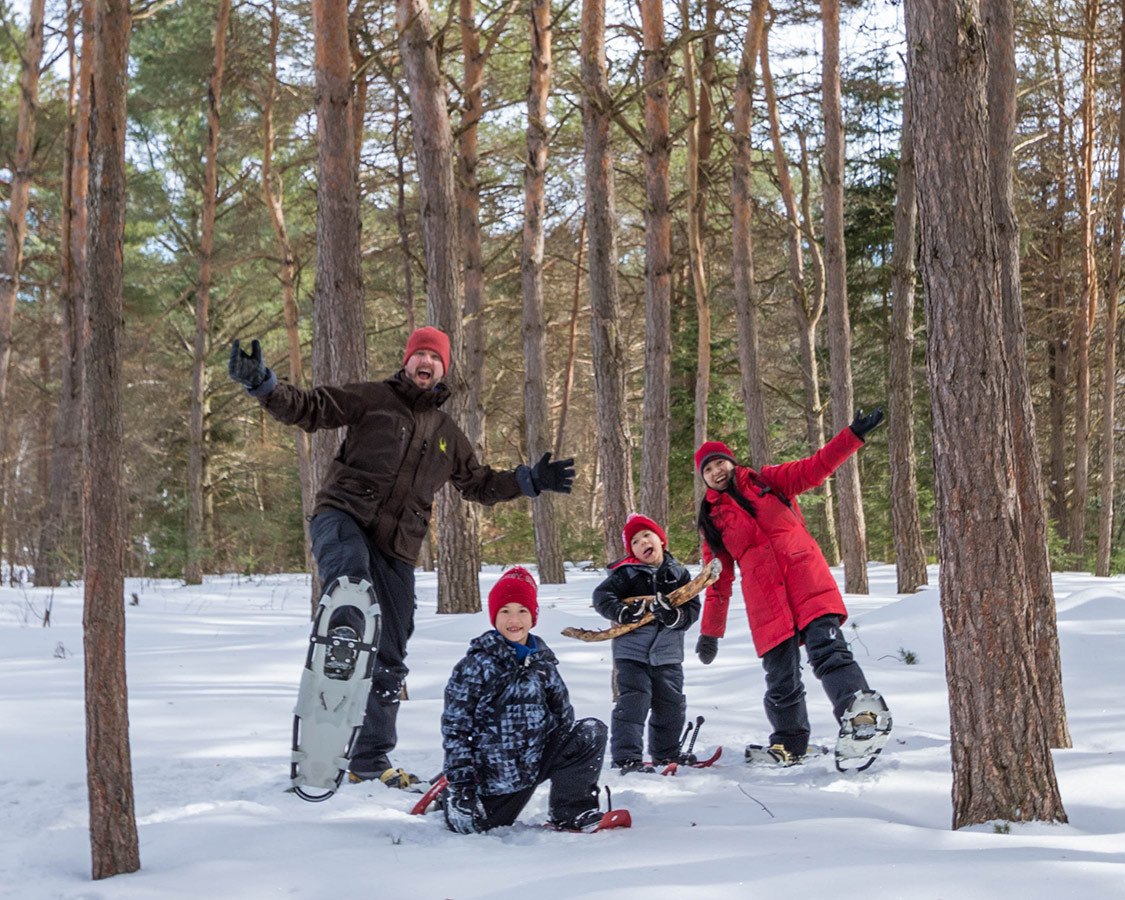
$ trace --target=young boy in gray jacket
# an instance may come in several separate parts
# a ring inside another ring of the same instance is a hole
[[[647,718],[649,758],[657,765],[679,760],[679,739],[684,726],[686,703],[683,691],[684,632],[699,618],[701,607],[698,597],[674,608],[665,596],[691,580],[690,572],[668,552],[665,532],[655,521],[638,514],[629,515],[622,534],[626,556],[610,565],[610,575],[594,590],[593,603],[598,612],[615,623],[631,624],[651,610],[655,620],[613,640],[614,675],[617,697],[611,720],[611,764],[622,773],[655,771],[644,757],[644,727]],[[625,597],[654,596],[651,607],[643,603],[625,603]]]

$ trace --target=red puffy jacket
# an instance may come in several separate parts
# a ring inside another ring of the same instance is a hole
[[[711,518],[722,537],[722,575],[706,592],[701,634],[716,637],[724,636],[734,577],[734,560],[739,564],[742,592],[756,651],[760,657],[820,616],[833,613],[845,620],[847,615],[841,593],[818,544],[808,531],[794,496],[819,485],[864,443],[847,427],[813,455],[803,459],[765,467],[759,472],[738,465],[735,470],[735,485],[754,510],[753,516],[728,492],[707,491],[706,499],[711,505]],[[704,561],[708,561],[715,555],[704,541]]]

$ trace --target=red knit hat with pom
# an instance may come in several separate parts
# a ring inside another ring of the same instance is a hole
[[[441,359],[445,374],[450,372],[450,341],[448,336],[437,328],[426,326],[417,329],[411,333],[406,344],[403,360],[403,366],[414,353],[423,350],[430,350],[438,354]]]
[[[667,550],[667,540],[665,532],[656,522],[649,518],[639,514],[633,513],[628,516],[622,533],[622,537],[625,551],[628,555],[632,553],[631,542],[635,535],[640,532],[646,530],[653,532],[659,539],[663,547]]]
[[[708,462],[716,458],[725,458],[732,462],[737,463],[727,444],[719,441],[707,441],[700,445],[695,454],[695,462],[697,470],[701,473]]]
[[[488,607],[490,621],[494,626],[499,609],[510,603],[520,604],[530,611],[532,618],[532,627],[536,624],[538,615],[537,586],[533,576],[526,568],[514,566],[504,572],[488,594]]]

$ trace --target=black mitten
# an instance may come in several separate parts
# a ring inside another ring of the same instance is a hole
[[[450,784],[445,791],[444,806],[444,813],[447,826],[451,831],[461,834],[469,834],[479,832],[485,813],[474,784]]]
[[[549,491],[570,494],[575,474],[574,462],[573,458],[551,462],[551,453],[547,451],[531,469],[530,473],[533,485],[538,492]]]
[[[665,594],[658,592],[654,598],[651,610],[656,621],[665,627],[671,629],[679,625],[683,617],[681,609],[672,605]]]
[[[644,603],[639,602],[634,604],[622,603],[615,616],[617,623],[625,625],[632,624],[638,622],[648,611]]]
[[[708,665],[716,658],[718,650],[718,638],[701,634],[698,639],[695,650],[700,660],[703,664]]]
[[[252,390],[258,387],[268,379],[270,372],[263,362],[260,342],[255,338],[251,344],[251,350],[249,354],[241,350],[239,339],[233,342],[230,356],[228,369],[231,379],[241,384],[248,389]]]
[[[854,420],[849,426],[855,435],[862,440],[865,440],[865,436],[882,422],[884,415],[882,408],[876,408],[869,414],[865,415],[862,409],[857,410]]]

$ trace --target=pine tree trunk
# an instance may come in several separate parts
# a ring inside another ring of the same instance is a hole
[[[547,391],[547,372],[543,284],[545,189],[548,148],[548,105],[550,82],[553,68],[551,6],[550,0],[531,0],[529,34],[531,50],[528,90],[527,153],[524,175],[524,221],[521,259],[522,321],[525,365],[524,394],[528,459],[533,463],[551,448]],[[542,584],[565,584],[564,562],[556,511],[556,499],[552,493],[545,493],[532,502],[532,518],[540,580]]]
[[[753,0],[737,77],[733,118],[732,211],[734,304],[736,313],[742,393],[747,426],[751,464],[759,468],[771,460],[762,390],[758,345],[758,300],[754,274],[753,243],[751,217],[753,206],[751,122],[754,77],[768,4],[767,0]]]
[[[915,304],[917,207],[910,97],[908,88],[903,97],[902,134],[895,202],[892,271],[893,304],[891,321],[888,411],[888,442],[890,461],[892,518],[896,556],[897,591],[910,594],[928,583],[927,560],[922,538],[917,483],[917,460],[914,447],[914,308]]]
[[[1115,496],[1115,415],[1117,308],[1121,280],[1123,223],[1125,215],[1125,94],[1119,93],[1117,178],[1113,196],[1111,231],[1110,268],[1106,291],[1106,335],[1103,365],[1103,389],[1101,446],[1102,466],[1099,500],[1098,543],[1095,575],[1106,577],[1110,574]],[[1119,85],[1125,85],[1125,8],[1123,8],[1119,41]]]
[[[401,131],[403,123],[400,114],[400,96],[396,90],[393,99],[393,114],[392,143],[396,166],[396,206],[395,215],[400,249],[402,254],[403,284],[402,304],[408,333],[412,333],[417,328],[414,306],[414,262],[411,249],[410,232],[406,211],[406,181],[405,162],[406,152],[401,145]]]
[[[85,558],[83,619],[86,722],[86,753],[93,879],[99,879],[140,869],[132,780],[125,659],[124,567],[128,532],[123,480],[124,470],[122,252],[126,202],[125,153],[127,67],[131,20],[127,0],[98,0],[93,40],[83,52],[93,52],[90,130],[90,176],[85,310],[89,347],[84,355],[83,440],[85,455],[82,482]]]
[[[578,321],[581,311],[581,300],[583,265],[583,255],[586,239],[586,218],[584,214],[580,221],[575,251],[575,273],[571,313],[569,320],[567,354],[564,370],[562,394],[559,405],[559,418],[555,437],[554,454],[561,457],[566,431],[565,429],[573,386],[577,352]]]
[[[953,775],[953,828],[996,820],[1066,821],[1056,781],[1029,630],[1012,624],[1029,620],[1032,600],[1020,537],[1022,515],[1011,475],[1015,453],[1006,358],[994,351],[1003,339],[1002,261],[990,199],[985,31],[975,0],[931,4],[913,1],[906,4],[909,83],[913,111],[919,210],[922,227],[920,260],[925,292],[939,536],[940,587],[950,702]]]
[[[1014,10],[1012,0],[985,0],[981,7],[988,40],[989,177],[1001,267],[1005,351],[1011,382],[1010,406],[1013,426],[1015,478],[1022,522],[1021,534],[1032,610],[1031,631],[1048,735],[1052,747],[1071,747],[1065,711],[1054,592],[1047,543],[1047,527],[1040,458],[1027,360],[1027,338],[1020,282],[1020,234],[1015,212],[1012,181],[1013,149],[1016,121],[1016,70],[1014,36]]]
[[[459,150],[457,159],[456,204],[459,215],[464,292],[463,309],[464,349],[460,368],[465,384],[465,414],[464,431],[478,456],[484,452],[485,418],[484,404],[487,340],[484,326],[485,282],[480,215],[481,201],[479,175],[478,127],[483,111],[483,82],[487,54],[481,52],[479,29],[475,21],[475,0],[459,0],[460,8],[459,22],[464,63],[463,106],[458,134]]]
[[[797,200],[789,170],[790,164],[782,141],[777,99],[769,61],[768,35],[771,22],[764,28],[761,43],[760,56],[764,92],[779,189],[786,212],[786,227],[791,304],[797,337],[805,401],[804,412],[807,440],[811,454],[824,445],[823,410],[820,397],[819,368],[815,350],[816,330],[824,309],[824,291],[819,289],[810,291],[806,281],[806,277],[800,217]],[[836,547],[829,480],[817,490],[823,498],[821,521],[825,546]]]
[[[1099,0],[1086,0],[1084,9],[1083,58],[1083,98],[1081,106],[1082,132],[1079,162],[1077,168],[1079,215],[1082,227],[1082,296],[1080,305],[1075,308],[1072,330],[1072,339],[1075,383],[1075,428],[1073,486],[1069,508],[1068,549],[1082,566],[1086,553],[1086,524],[1089,483],[1090,381],[1090,350],[1098,300],[1098,278],[1095,254],[1094,165],[1096,66],[1097,62],[1096,27]]]
[[[609,88],[605,46],[605,0],[582,0],[580,53],[583,106],[586,217],[588,232],[589,288],[591,301],[592,357],[594,371],[599,460],[605,499],[603,534],[606,559],[619,557],[622,531],[627,514],[633,509],[632,457],[628,432],[625,387],[626,365],[625,349],[619,326],[615,193],[610,135],[613,100]]]
[[[642,25],[645,138],[644,156],[646,201],[644,211],[646,248],[645,283],[645,335],[643,425],[640,496],[640,510],[657,522],[666,523],[668,518],[668,481],[670,442],[671,310],[672,265],[671,248],[669,97],[668,84],[670,61],[665,39],[662,0],[639,0]]]
[[[1067,188],[1069,168],[1066,164],[1066,127],[1067,115],[1058,46],[1054,50],[1054,62],[1058,124],[1055,145],[1055,155],[1059,168],[1055,196],[1050,268],[1052,279],[1050,288],[1051,336],[1048,342],[1050,432],[1049,457],[1051,492],[1051,514],[1060,538],[1067,539],[1069,524],[1067,513],[1067,450],[1066,411],[1072,354],[1068,333],[1072,317],[1066,290],[1066,274],[1063,263],[1066,221],[1070,213]]]
[[[367,380],[367,368],[360,251],[360,228],[352,103],[351,60],[346,0],[313,0],[313,21],[315,36],[315,85],[317,116],[317,265],[313,303],[312,382],[321,385],[339,385]],[[313,484],[321,484],[343,436],[338,431],[320,430],[312,438]],[[321,595],[319,577],[314,577],[311,604],[314,611]]]
[[[452,389],[449,412],[462,428],[466,427],[469,404],[462,317],[463,298],[452,136],[442,76],[438,65],[429,10],[425,0],[398,0],[396,11],[399,44],[409,87],[420,198],[429,321],[450,336],[452,359],[451,371],[445,379]],[[478,612],[481,608],[479,590],[480,546],[478,521],[471,508],[449,484],[438,494],[438,613]]]
[[[263,147],[261,173],[263,198],[273,227],[279,263],[278,276],[281,285],[290,381],[294,386],[305,387],[299,328],[299,318],[296,294],[297,262],[288,234],[283,205],[284,195],[280,178],[273,173],[273,159],[275,143],[273,113],[277,92],[277,51],[280,35],[280,18],[277,11],[277,0],[272,0],[270,10],[270,31],[269,44],[270,76],[263,93],[262,106]],[[306,570],[312,572],[315,567],[308,521],[313,512],[315,491],[313,480],[310,437],[304,430],[292,429],[297,459],[302,512],[303,544]]]
[[[842,117],[839,48],[840,17],[839,0],[821,0],[823,44],[822,100],[825,132],[823,161],[826,298],[828,317],[831,396],[834,427],[837,432],[850,424],[854,407],[851,364],[851,341],[847,294],[844,218],[844,135]],[[857,462],[853,456],[839,468],[835,475],[839,500],[841,545],[845,571],[845,590],[850,593],[868,593],[866,533]]]
[[[188,486],[187,557],[184,570],[185,584],[201,584],[203,576],[203,556],[210,549],[209,530],[205,496],[210,490],[208,453],[210,405],[208,394],[207,359],[210,344],[209,319],[212,260],[218,189],[218,160],[222,87],[231,5],[230,0],[219,0],[216,12],[214,39],[214,55],[207,100],[208,125],[204,167],[199,268],[195,296],[195,331],[192,376]]]
[[[80,531],[81,509],[78,473],[81,449],[81,421],[83,286],[85,260],[90,84],[93,53],[75,51],[74,19],[68,15],[67,31],[70,60],[70,89],[64,173],[60,305],[62,358],[59,403],[54,426],[46,496],[37,550],[35,581],[37,586],[59,586],[64,576],[80,570]],[[84,51],[93,46],[94,0],[81,3],[81,17]]]
[[[687,109],[687,154],[685,174],[688,206],[687,217],[688,257],[697,321],[696,373],[694,395],[693,447],[698,447],[708,439],[708,411],[710,394],[712,353],[711,349],[712,329],[710,295],[707,280],[706,249],[703,237],[707,211],[707,174],[711,144],[711,92],[714,73],[714,27],[715,2],[708,0],[706,35],[704,39],[703,63],[700,67],[698,97],[696,93],[694,50],[690,41],[683,41],[684,79]],[[701,477],[693,478],[693,507],[698,508],[706,491]],[[690,8],[687,0],[681,0],[681,15],[685,30],[689,27]]]

